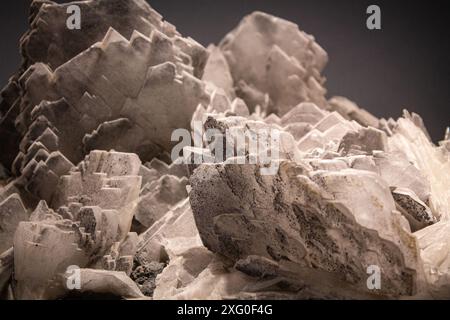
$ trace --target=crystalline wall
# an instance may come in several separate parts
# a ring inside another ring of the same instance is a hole
[[[66,29],[67,7],[50,1],[34,0],[30,10],[30,30],[21,38],[22,66],[1,92],[0,110],[0,293],[3,299],[56,299],[75,295],[110,294],[121,298],[192,299],[256,298],[309,299],[450,298],[450,136],[448,132],[438,146],[431,141],[420,116],[406,111],[401,119],[378,119],[345,97],[327,98],[322,70],[329,58],[313,37],[299,30],[295,24],[259,11],[248,16],[216,46],[204,47],[191,38],[184,37],[143,0],[97,0],[77,2],[84,17],[82,30]],[[178,159],[173,159],[173,150],[177,143],[172,134],[176,130],[186,130],[197,144],[183,148]],[[248,135],[244,147],[277,133],[277,146],[266,145],[255,152],[237,144],[243,132]],[[68,287],[71,267],[77,268],[80,284],[75,291]],[[369,269],[380,273],[380,287],[369,286]],[[260,157],[264,150],[272,154],[270,164],[248,161]],[[202,131],[214,130],[214,144]],[[219,152],[227,145],[236,153]],[[275,171],[267,175],[267,166],[272,164]]]

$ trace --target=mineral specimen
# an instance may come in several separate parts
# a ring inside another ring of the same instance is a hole
[[[89,298],[150,299],[388,299],[450,298],[450,131],[438,145],[432,143],[420,116],[405,111],[401,119],[378,119],[345,97],[326,98],[325,79],[321,74],[329,56],[313,38],[288,21],[258,11],[249,15],[219,43],[205,48],[192,39],[184,37],[143,0],[91,0],[71,3],[79,6],[84,18],[81,30],[66,29],[67,5],[45,0],[33,0],[30,12],[30,29],[20,40],[24,63],[1,92],[0,119],[0,297],[7,299],[66,299]],[[177,145],[175,130],[186,134],[187,145]]]

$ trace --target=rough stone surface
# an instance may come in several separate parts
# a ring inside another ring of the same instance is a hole
[[[420,200],[412,191],[408,189],[397,188],[391,192],[398,208],[405,216],[408,220],[411,226],[412,231],[416,231],[423,228],[436,222],[436,219],[431,212],[427,205]]]
[[[417,258],[418,250],[414,239],[402,226],[401,216],[394,212],[395,206],[388,187],[373,174],[348,169],[337,173],[316,173],[309,179],[302,169],[288,162],[283,163],[278,174],[273,177],[259,176],[257,168],[250,166],[200,166],[191,178],[192,190],[190,197],[198,228],[204,243],[211,250],[226,256],[236,262],[254,255],[267,259],[276,266],[291,263],[304,268],[311,268],[333,274],[337,279],[345,281],[363,290],[366,283],[366,268],[371,265],[377,265],[385,271],[384,285],[379,294],[388,295],[412,295],[420,269]],[[206,184],[213,185],[216,189],[206,188]],[[364,192],[355,192],[364,185]]]

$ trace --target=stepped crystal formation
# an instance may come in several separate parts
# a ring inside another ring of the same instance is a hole
[[[76,2],[82,13],[82,30],[70,30],[66,28],[67,5],[45,0],[34,0],[30,9],[30,28],[21,39],[22,66],[0,93],[0,296],[4,299],[124,298],[134,299],[450,299],[450,133],[436,146],[431,140],[419,115],[405,111],[401,119],[378,119],[345,97],[326,98],[325,79],[321,74],[329,56],[313,38],[288,21],[258,11],[246,17],[219,44],[206,47],[182,35],[143,0],[96,0]],[[170,156],[177,144],[172,135],[175,129],[185,129],[196,143],[180,149],[177,160]],[[256,150],[248,147],[276,136],[277,145],[261,144]],[[371,286],[372,269],[378,272],[380,286]],[[250,162],[270,153],[270,162]],[[78,278],[78,287],[72,287],[74,273]],[[203,133],[212,129],[214,140]]]

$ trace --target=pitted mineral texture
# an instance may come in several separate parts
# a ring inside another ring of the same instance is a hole
[[[306,169],[284,161],[277,176],[260,176],[256,166],[220,165],[201,165],[191,178],[192,189],[190,199],[201,238],[208,248],[237,262],[254,255],[269,259],[276,265],[294,264],[301,268],[311,268],[332,276],[364,291],[366,283],[366,268],[371,265],[377,265],[385,271],[383,279],[384,286],[378,294],[388,296],[411,295],[415,293],[417,277],[422,276],[418,258],[418,247],[414,238],[404,227],[402,216],[394,211],[395,205],[387,185],[374,174],[355,170],[345,170],[335,173],[318,173],[309,178]],[[365,185],[365,192],[355,192]]]

